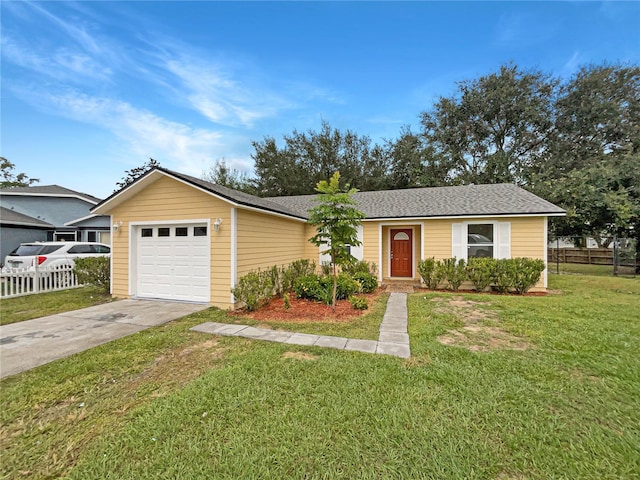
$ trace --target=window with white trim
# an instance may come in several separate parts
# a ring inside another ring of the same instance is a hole
[[[471,224],[467,225],[467,259],[472,258],[494,258],[494,223],[488,223],[486,224]]]
[[[470,222],[452,223],[452,257],[467,260],[471,258],[510,258],[510,222],[497,222],[468,221]]]

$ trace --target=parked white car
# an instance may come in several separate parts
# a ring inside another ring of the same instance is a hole
[[[4,269],[36,269],[34,267],[73,266],[76,258],[80,258],[98,256],[110,256],[111,251],[110,246],[101,243],[83,242],[35,242],[33,243],[23,243],[12,252],[5,257],[4,265]]]

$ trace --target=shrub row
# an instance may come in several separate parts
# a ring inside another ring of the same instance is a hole
[[[274,296],[288,297],[288,292],[294,292],[298,298],[304,298],[331,304],[333,289],[333,277],[329,275],[315,275],[316,264],[308,260],[298,260],[288,265],[279,268],[275,266],[269,269],[253,271],[241,277],[235,287],[231,290],[236,300],[244,304],[247,310],[253,311],[265,304]],[[356,262],[338,275],[337,290],[337,299],[345,299],[349,298],[354,308],[367,309],[367,301],[352,300],[355,293],[372,293],[378,286],[377,277],[373,274],[377,269],[374,263],[362,261]]]
[[[472,283],[477,291],[483,291],[492,285],[500,294],[514,291],[519,294],[524,294],[537,283],[545,267],[544,261],[539,259],[521,258],[507,259],[475,258],[469,259],[468,263],[461,259],[452,258],[443,260],[436,260],[432,257],[419,262],[418,271],[427,288],[434,289],[444,283],[450,290],[457,291],[463,282],[468,280]]]
[[[279,267],[275,266],[266,270],[259,270],[250,272],[239,279],[235,287],[231,289],[236,301],[243,303],[249,312],[255,310],[266,303],[274,296],[280,296],[293,290],[294,285],[299,278],[315,273],[316,264],[308,260],[304,259],[302,260],[297,260],[286,266]]]
[[[333,293],[333,277],[330,275],[317,275],[313,274],[298,278],[294,286],[294,291],[297,297],[323,302],[331,305]],[[337,284],[336,299],[340,300],[349,298],[356,293],[371,293],[376,289],[378,285],[376,277],[370,273],[359,272],[352,276],[345,273],[340,273],[337,278]]]

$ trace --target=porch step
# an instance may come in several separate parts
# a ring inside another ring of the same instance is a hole
[[[388,293],[414,293],[415,289],[419,284],[412,282],[383,282],[383,286],[387,288],[384,290]]]

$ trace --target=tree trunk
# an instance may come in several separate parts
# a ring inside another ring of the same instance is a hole
[[[332,308],[334,312],[336,308],[337,285],[337,266],[335,261],[333,261],[333,289],[332,304]]]

